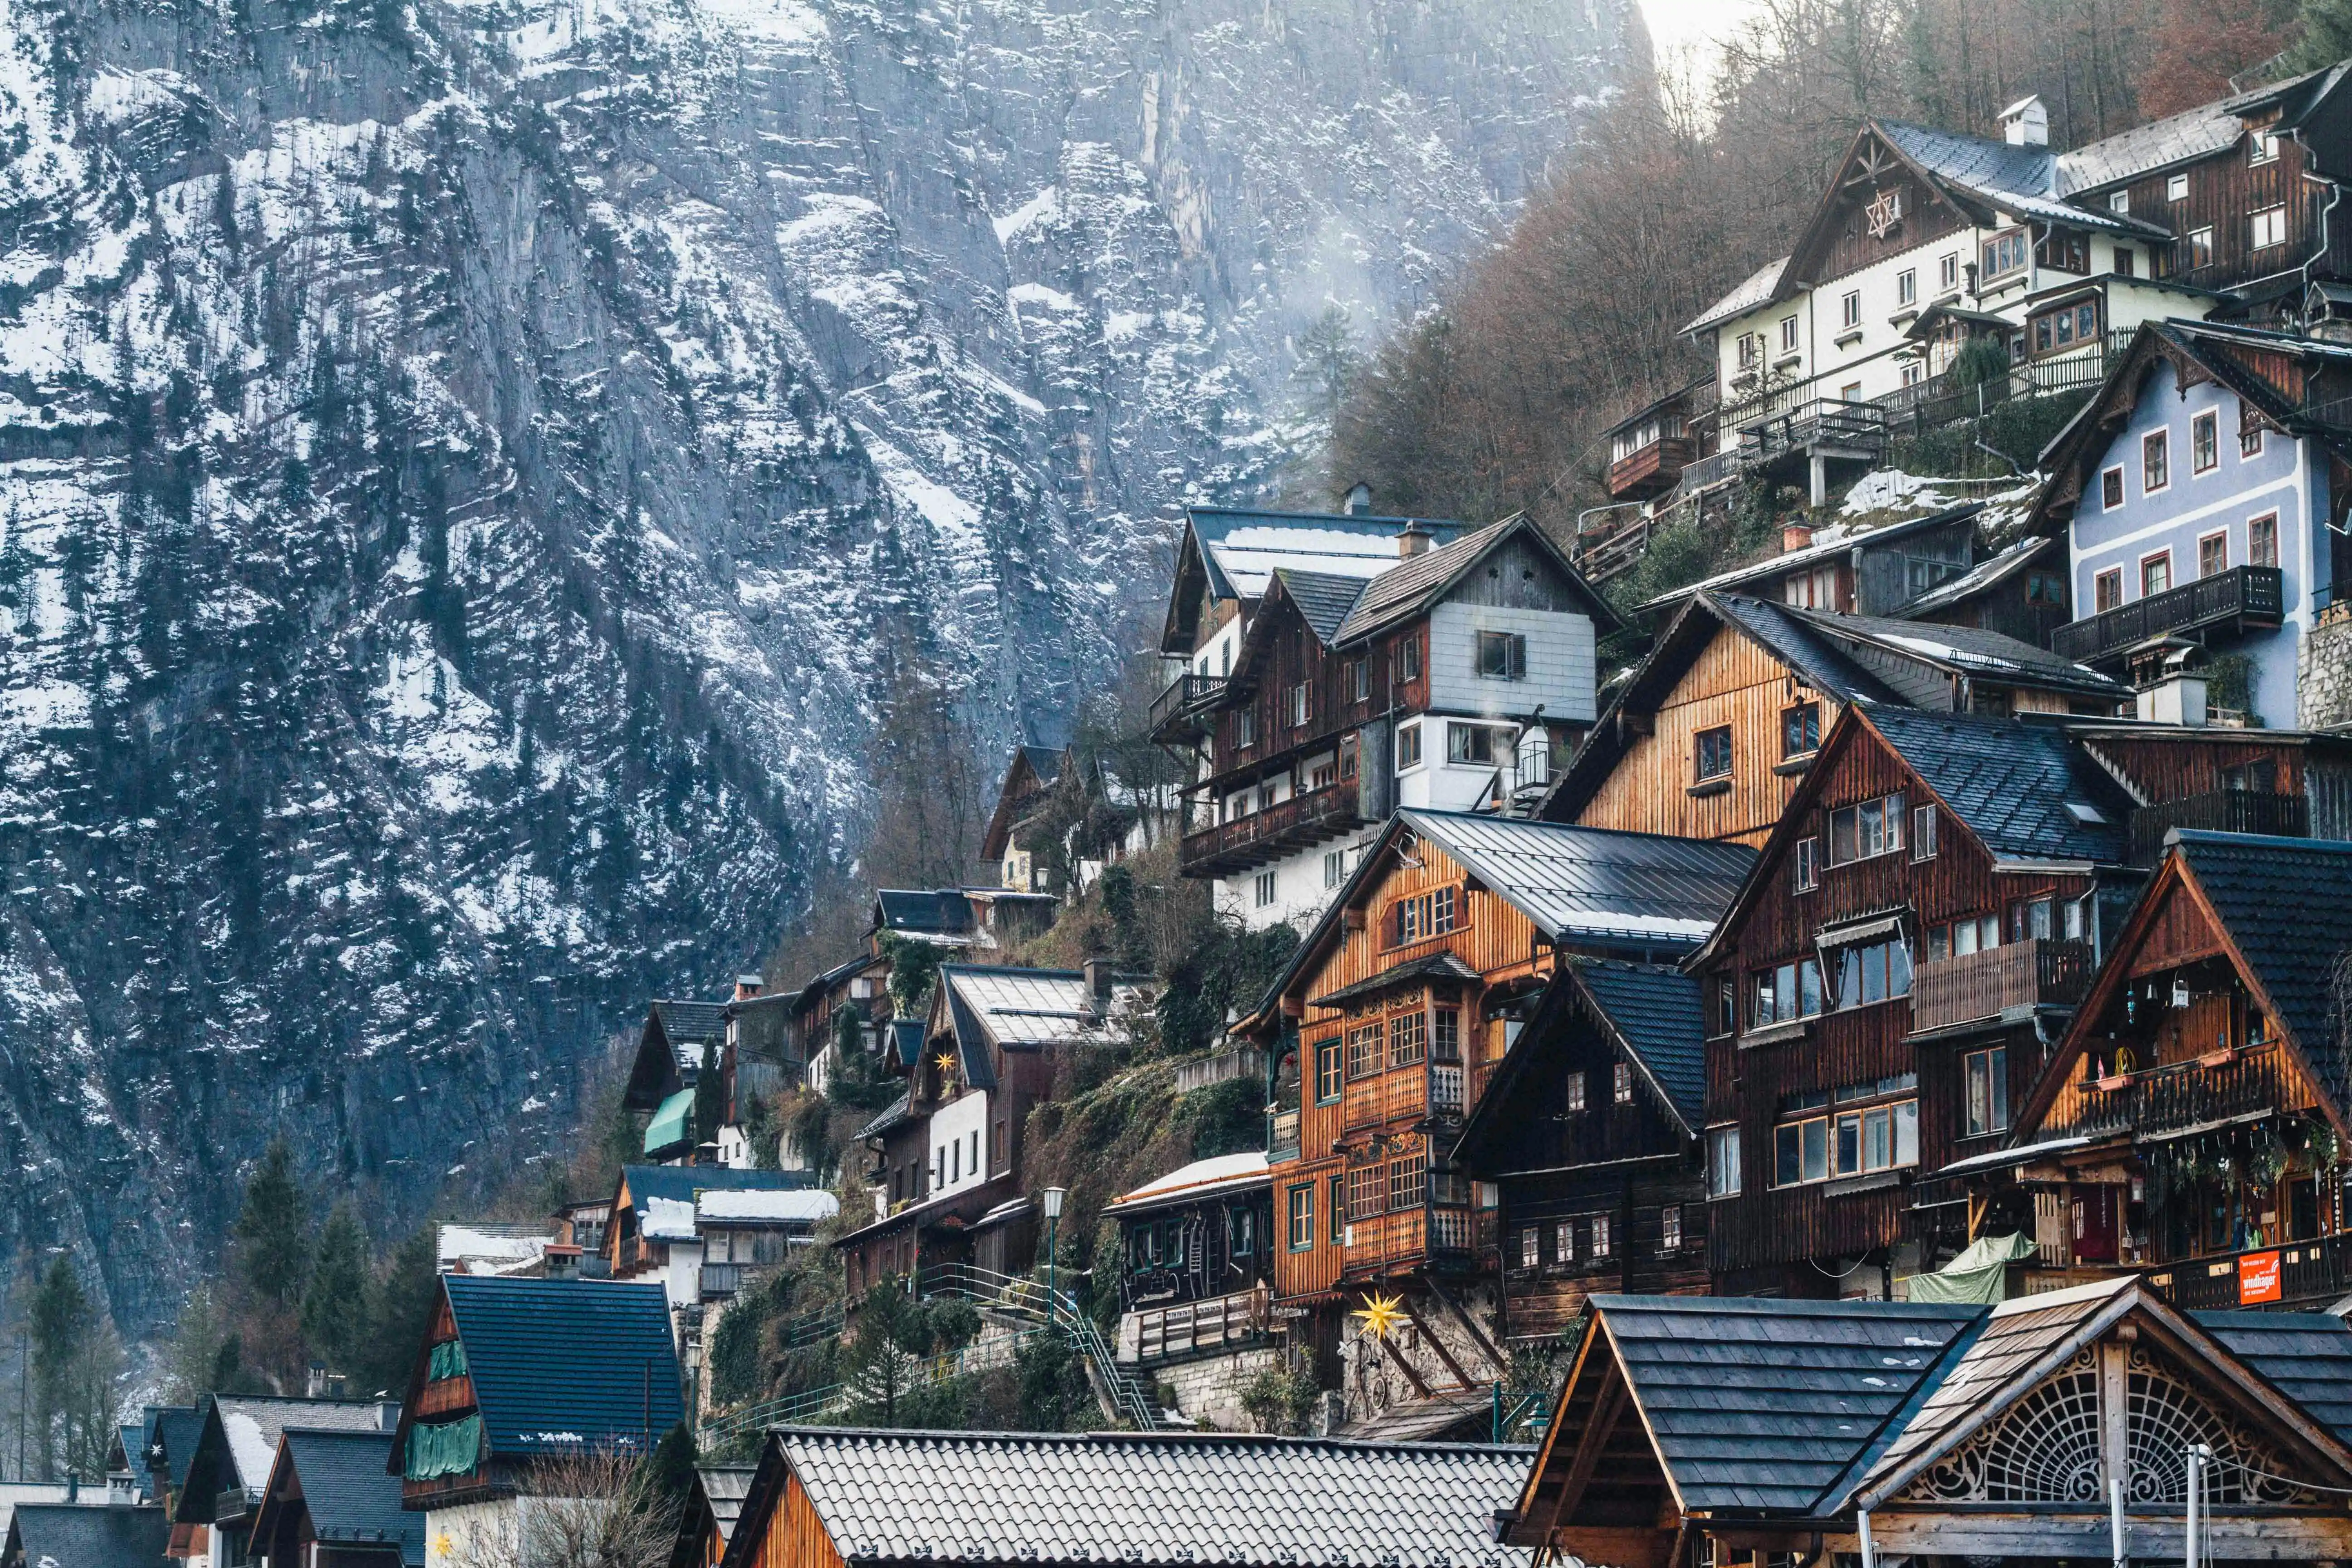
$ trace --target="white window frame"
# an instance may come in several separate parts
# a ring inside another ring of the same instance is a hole
[[[1400,726],[1396,733],[1397,772],[1402,773],[1408,772],[1423,765],[1424,752],[1421,725],[1417,722]]]
[[[2108,211],[2119,215],[2129,215],[2129,193],[2126,187],[2110,193],[2107,199]]]
[[[2177,203],[2187,200],[2189,195],[2188,175],[2184,173],[2169,175],[2167,180],[2166,195],[2168,202]]]
[[[1937,818],[1936,806],[1931,804],[1914,806],[1911,816],[1911,859],[1916,862],[1934,859],[1937,855]]]
[[[2279,158],[2278,137],[2274,132],[2258,129],[2249,132],[2249,166],[2258,166],[2275,162]]]
[[[1798,352],[1800,348],[1799,332],[1799,318],[1793,314],[1780,318],[1780,334],[1781,353],[1790,353]]]
[[[2256,211],[2249,215],[2249,244],[2252,250],[2259,251],[2284,245],[2287,238],[2286,208],[2283,204]]]
[[[1862,321],[1862,296],[1859,289],[1844,291],[1841,300],[1841,329],[1859,328]]]
[[[2218,429],[2218,409],[2208,409],[2192,415],[2190,424],[2190,456],[2192,479],[2217,472],[2220,466],[2220,453]],[[2211,435],[2211,461],[2200,465],[2200,451],[2199,434],[2200,427]]]
[[[1270,868],[1255,874],[1254,878],[1254,908],[1262,909],[1271,907],[1276,900],[1276,873]]]
[[[1916,268],[1905,268],[1895,275],[1897,306],[1908,306],[1916,303],[1917,290]]]
[[[1958,287],[1959,277],[1959,252],[1948,252],[1938,258],[1938,289],[1953,289]]]
[[[1738,1196],[1742,1190],[1741,1149],[1741,1129],[1737,1123],[1707,1129],[1706,1144],[1707,1196],[1711,1200]]]

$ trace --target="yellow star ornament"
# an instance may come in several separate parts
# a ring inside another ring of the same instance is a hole
[[[935,1068],[943,1076],[951,1075],[954,1069],[955,1062],[952,1054],[941,1053],[934,1058]]]
[[[1363,1332],[1378,1340],[1385,1340],[1391,1331],[1406,1320],[1401,1296],[1367,1295],[1365,1307],[1350,1314],[1360,1321]]]
[[[448,1532],[445,1530],[436,1537],[432,1544],[433,1555],[446,1558],[451,1554],[454,1543]]]

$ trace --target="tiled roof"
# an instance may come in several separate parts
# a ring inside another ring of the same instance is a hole
[[[1755,850],[1740,845],[1459,813],[1409,810],[1399,813],[1399,820],[1433,841],[1556,941],[1607,941],[1693,948],[1706,940],[1755,861]]]
[[[1335,638],[1348,614],[1366,590],[1366,579],[1282,567],[1275,572],[1312,631],[1328,647]]]
[[[1874,706],[1866,720],[1997,859],[2122,863],[2125,825],[2130,803],[2108,776],[2056,727],[1995,718]]]
[[[421,1564],[425,1560],[425,1516],[402,1509],[402,1481],[387,1470],[394,1440],[390,1432],[353,1432],[289,1428],[283,1436],[313,1531],[320,1541],[333,1544],[366,1545],[397,1543],[404,1563]]]
[[[1331,640],[1339,645],[1354,643],[1426,609],[1492,550],[1510,538],[1525,534],[1534,540],[1539,549],[1554,557],[1558,571],[1585,602],[1585,610],[1604,631],[1618,624],[1615,614],[1533,522],[1519,513],[1410,558],[1367,586]]]
[[[1253,1151],[1198,1160],[1155,1178],[1106,1204],[1105,1212],[1150,1206],[1173,1202],[1188,1202],[1208,1194],[1264,1185],[1270,1181],[1268,1158],[1264,1151]]]
[[[999,1563],[1190,1563],[1310,1568],[1520,1568],[1530,1553],[1496,1545],[1486,1533],[1493,1511],[1510,1503],[1530,1457],[1528,1448],[1161,1434],[1004,1435],[777,1428],[761,1471],[763,1491],[780,1458],[800,1482],[834,1546],[848,1563],[933,1559]]]
[[[8,1542],[22,1552],[22,1561],[37,1568],[142,1568],[162,1559],[170,1542],[171,1526],[160,1506],[115,1507],[58,1503],[24,1503],[16,1505],[9,1527]]]
[[[358,1432],[381,1432],[387,1408],[395,1413],[398,1407],[370,1400],[317,1400],[261,1396],[223,1395],[214,1398],[211,1408],[234,1472],[214,1469],[214,1491],[223,1491],[240,1484],[250,1497],[257,1498],[266,1485],[282,1433],[293,1427]],[[215,1426],[207,1422],[206,1447]],[[207,1455],[216,1465],[220,1456]]]
[[[862,1142],[867,1139],[879,1136],[909,1120],[911,1112],[909,1093],[902,1091],[890,1104],[857,1130],[852,1136],[853,1142]]]
[[[2291,1313],[2241,1310],[2200,1312],[2190,1315],[2229,1350],[2251,1365],[2261,1376],[2339,1437],[2352,1443],[2352,1331],[2342,1319],[2329,1313]]]
[[[1762,266],[1680,330],[1680,335],[1693,334],[1763,305],[1774,298],[1790,258],[1784,257]]]
[[[663,1032],[684,1068],[698,1068],[700,1061],[700,1047],[707,1043],[714,1046],[723,1044],[725,1030],[725,1004],[658,999],[650,1003],[650,1011],[660,1019]]]
[[[1762,645],[1810,688],[1839,702],[1900,700],[1884,682],[1807,623],[1800,612],[1782,604],[1732,593],[1706,593],[1696,596],[1695,602],[1712,605],[1725,620],[1735,624]]]
[[[1706,1091],[1704,1063],[1704,1019],[1700,986],[1696,979],[1675,969],[1578,958],[1570,963],[1579,984],[1687,1129],[1695,1134],[1704,1121]]]
[[[1928,1379],[1941,1356],[1983,1314],[1982,1307],[1899,1302],[1601,1296],[1594,1299],[1644,1420],[1686,1510],[1805,1511],[1867,1455],[1873,1441]]]
[[[1786,612],[1809,625],[1825,640],[1873,646],[1903,658],[1924,659],[1965,675],[2072,692],[2119,703],[2132,698],[2132,689],[2082,664],[2001,633],[1973,627],[1799,609]]]
[[[2059,542],[2055,537],[2029,536],[2014,542],[1972,567],[1960,576],[1949,580],[1898,608],[1897,616],[1906,620],[1916,619],[1962,602],[2007,580],[2053,549]]]
[[[2339,1043],[2341,1020],[2335,1016],[2329,984],[2336,964],[2352,947],[2352,843],[2176,829],[2170,840],[2210,905],[2282,1015],[2282,1021],[2341,1106],[2351,1089]]]
[[[1395,538],[1410,523],[1417,523],[1441,542],[1454,538],[1465,526],[1452,521],[1203,508],[1194,508],[1188,513],[1191,533],[1201,548],[1212,591],[1219,597],[1262,598],[1273,570],[1282,567],[1360,579],[1379,576],[1400,563]]]
[[[657,1440],[680,1420],[682,1406],[665,1287],[657,1283],[570,1279],[556,1280],[450,1275],[442,1280],[465,1351],[491,1454],[511,1458],[608,1444],[625,1447]]]
[[[949,989],[951,1003],[968,1009],[971,1020],[996,1046],[1026,1048],[1100,1037],[1102,1026],[1091,1010],[1084,975],[1080,971],[963,965],[942,965],[941,981]],[[1115,1015],[1137,1006],[1141,994],[1133,984],[1120,981],[1114,984],[1109,1005]]]
[[[805,1171],[771,1171],[712,1165],[677,1166],[634,1164],[623,1168],[633,1206],[642,1215],[655,1197],[691,1206],[700,1191],[784,1190],[809,1188],[814,1177]]]
[[[158,1410],[155,1426],[155,1438],[163,1447],[170,1486],[175,1493],[184,1487],[205,1423],[205,1410],[197,1406],[168,1406]]]

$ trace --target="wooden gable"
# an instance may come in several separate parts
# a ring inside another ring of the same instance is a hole
[[[1539,1560],[1572,1557],[1621,1568],[1664,1568],[1675,1560],[1683,1507],[1634,1400],[1623,1365],[1605,1328],[1596,1324],[1582,1339],[1504,1538],[1511,1545],[1537,1550]]]
[[[1857,134],[1793,251],[1783,277],[1816,287],[1971,226],[1973,220],[1938,183],[1904,155],[1873,126],[1865,125]]]

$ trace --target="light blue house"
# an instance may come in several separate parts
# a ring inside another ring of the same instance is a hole
[[[2306,728],[2313,721],[2298,660],[2315,623],[2340,592],[2352,591],[2352,544],[2341,530],[2352,477],[2352,346],[2241,326],[2177,320],[2143,325],[2098,393],[2042,454],[2042,468],[2053,476],[2040,504],[2042,524],[2067,532],[2074,619],[2053,635],[2053,650],[2112,673],[2147,668],[2181,642],[2202,645],[2211,703],[2273,728]]]

